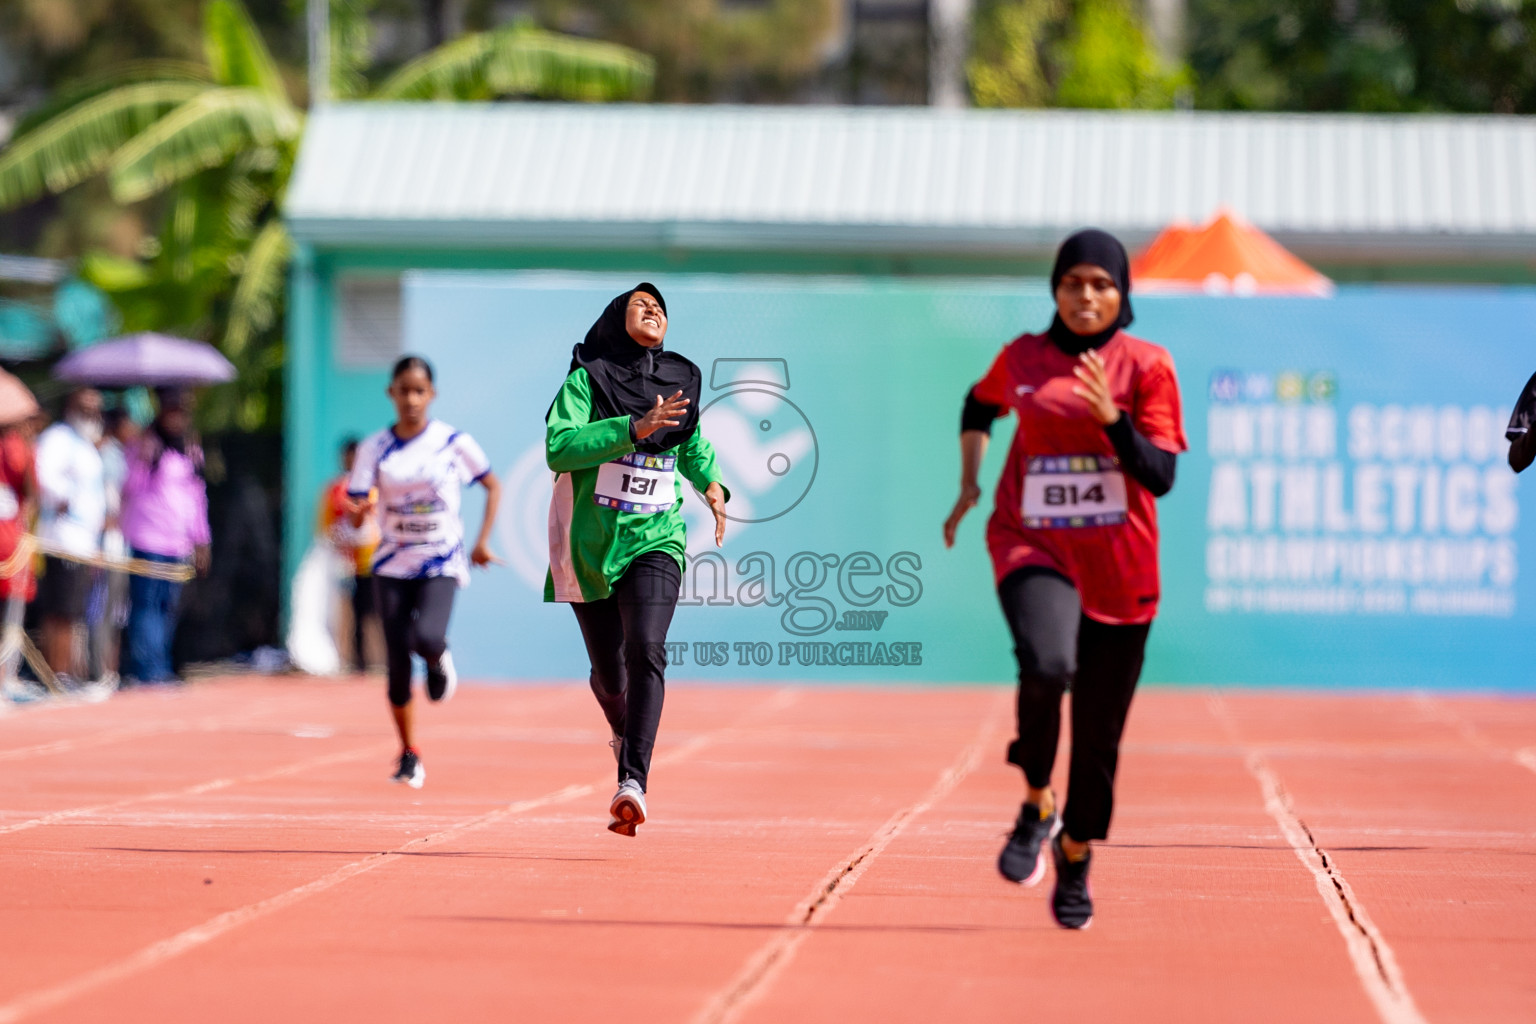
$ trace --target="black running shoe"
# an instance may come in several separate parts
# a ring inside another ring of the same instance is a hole
[[[456,689],[457,676],[450,653],[446,649],[437,661],[428,665],[426,676],[426,685],[429,698],[434,702],[441,702],[451,699]]]
[[[1036,885],[1043,877],[1046,867],[1045,843],[1059,832],[1061,824],[1058,814],[1054,811],[1042,820],[1039,805],[1027,802],[1022,805],[1014,830],[998,857],[998,870],[1008,880],[1028,887]]]
[[[400,756],[397,769],[392,777],[392,781],[405,784],[413,788],[421,788],[424,782],[425,774],[424,767],[417,753],[411,750],[403,750]]]
[[[1051,902],[1053,915],[1057,923],[1064,928],[1080,930],[1089,927],[1093,916],[1093,906],[1088,878],[1091,856],[1091,850],[1083,860],[1075,862],[1069,860],[1062,849],[1059,835],[1052,839],[1051,847],[1056,875],[1056,883]]]

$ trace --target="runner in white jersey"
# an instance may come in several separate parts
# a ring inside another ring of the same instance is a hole
[[[501,490],[484,452],[470,436],[428,416],[435,392],[432,368],[422,357],[406,356],[394,366],[388,393],[396,408],[398,422],[361,442],[348,484],[354,523],[360,525],[366,514],[377,511],[381,537],[372,565],[377,607],[386,640],[389,702],[403,747],[393,779],[419,789],[426,775],[413,734],[411,659],[413,651],[425,660],[428,697],[435,702],[450,698],[456,686],[456,674],[445,638],[456,589],[469,584],[469,564],[483,567],[499,561],[488,548]],[[460,507],[462,485],[480,483],[487,491],[485,514],[476,543],[466,556]]]

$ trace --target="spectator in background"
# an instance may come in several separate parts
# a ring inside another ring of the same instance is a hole
[[[108,508],[102,460],[97,447],[104,431],[101,393],[89,388],[74,391],[66,397],[62,421],[44,430],[37,441],[36,464],[40,508],[38,538],[60,552],[83,557],[98,556]],[[37,596],[42,622],[44,656],[53,672],[68,683],[86,675],[86,666],[76,656],[76,629],[83,624],[96,571],[89,566],[48,554]]]
[[[375,517],[367,517],[361,526],[353,526],[350,513],[352,502],[348,495],[348,482],[355,460],[359,442],[355,437],[344,440],[341,451],[342,474],[328,485],[322,499],[319,522],[321,536],[344,560],[352,572],[351,594],[353,651],[353,666],[357,673],[367,671],[367,636],[371,628],[369,624],[377,621],[372,576],[372,560],[380,538]]]
[[[163,563],[191,563],[200,576],[208,573],[210,534],[202,452],[191,431],[191,396],[183,389],[157,388],[159,412],[144,436],[128,450],[128,470],[123,490],[121,528],[133,556]],[[129,582],[129,605],[123,673],[125,682],[151,683],[176,681],[171,658],[181,584],[134,575]]]
[[[139,429],[123,407],[107,409],[104,415],[104,436],[99,448],[102,457],[108,515],[101,549],[109,558],[124,558],[128,552],[121,530],[122,491],[128,472],[127,452],[139,436]],[[128,576],[125,572],[102,573],[93,597],[91,621],[91,653],[93,674],[98,678],[115,678],[119,669],[121,632],[126,623],[128,596]]]
[[[27,424],[23,423],[0,426],[0,562],[8,571],[0,576],[0,599],[20,598],[24,602],[32,601],[36,589],[30,568],[31,558],[20,558],[15,565],[6,565],[14,558],[31,506],[36,501],[36,486],[33,449]]]

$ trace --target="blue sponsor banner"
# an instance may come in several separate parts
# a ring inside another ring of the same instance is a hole
[[[1174,682],[1536,689],[1526,643],[1536,625],[1536,592],[1520,558],[1536,541],[1519,501],[1531,484],[1508,470],[1502,433],[1512,401],[1536,364],[1536,289],[1341,288],[1333,299],[1137,297],[1135,333],[1171,349],[1179,371],[1191,451],[1180,459],[1175,491],[1160,502],[1164,604],[1149,649],[1146,679]],[[697,361],[704,373],[703,429],[717,449],[733,495],[726,545],[716,551],[708,508],[684,486],[691,555],[669,653],[674,678],[1003,682],[1015,674],[981,535],[1012,426],[1000,421],[983,474],[984,502],[964,523],[956,549],[944,550],[939,529],[957,493],[959,403],[1007,339],[1050,320],[1044,282],[690,276],[658,280],[672,313],[667,345]],[[406,278],[406,344],[438,364],[441,397],[434,413],[480,440],[507,486],[495,540],[509,567],[475,575],[453,622],[456,659],[468,675],[524,679],[584,677],[585,653],[570,610],[542,603],[551,476],[542,463],[542,418],[569,365],[570,351],[610,297],[635,282],[610,275],[422,272]],[[480,502],[465,502],[473,530]]]

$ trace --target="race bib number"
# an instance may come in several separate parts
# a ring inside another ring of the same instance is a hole
[[[1078,456],[1037,457],[1030,460],[1024,480],[1022,517],[1025,528],[1071,528],[1116,525],[1126,522],[1128,504],[1125,478],[1108,456]]]
[[[651,514],[669,509],[677,502],[674,477],[675,456],[647,455],[636,451],[599,466],[593,500],[599,505],[628,513]]]
[[[388,507],[384,523],[383,532],[390,541],[399,544],[418,544],[433,543],[444,539],[447,535],[448,510],[435,503],[421,503]]]

